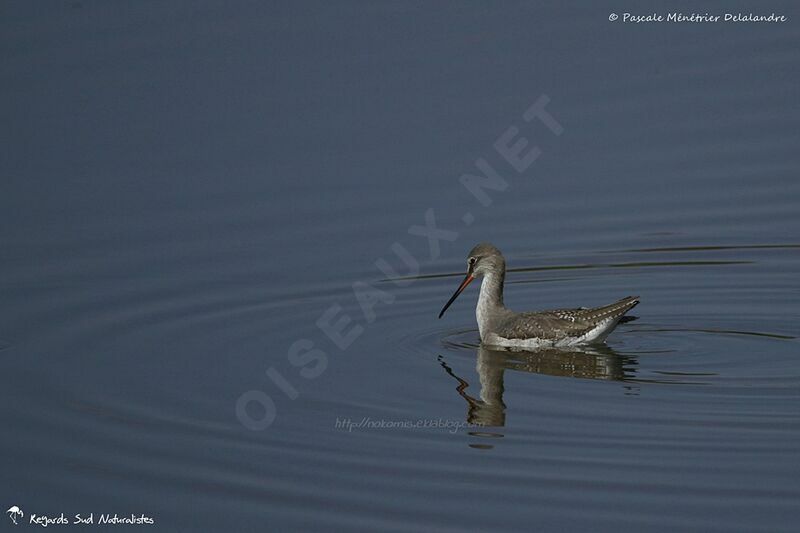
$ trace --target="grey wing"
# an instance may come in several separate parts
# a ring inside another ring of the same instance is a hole
[[[530,313],[519,313],[498,324],[497,334],[508,339],[524,339],[528,338],[551,339],[555,340],[567,337],[579,337],[592,329],[594,324],[581,320],[578,314],[583,309],[569,309]]]
[[[595,325],[606,320],[617,320],[639,303],[639,296],[630,296],[607,305],[593,308],[584,308],[546,311],[544,314],[552,314],[560,318],[574,322],[583,322]]]
[[[592,308],[561,309],[529,313],[521,313],[511,316],[498,326],[498,334],[504,338],[517,339],[534,337],[544,339],[558,339],[566,337],[579,337],[587,333],[602,323],[609,321],[615,323],[628,311],[639,303],[638,297],[627,297],[608,305]]]

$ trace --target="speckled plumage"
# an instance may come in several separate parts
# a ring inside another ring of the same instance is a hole
[[[476,313],[481,339],[484,344],[528,349],[544,346],[566,346],[601,341],[613,330],[624,315],[639,303],[638,297],[630,296],[608,305],[592,308],[561,309],[536,312],[516,313],[505,307],[503,300],[503,289],[505,274],[505,260],[499,250],[491,244],[483,243],[476,246],[469,254],[467,277],[442,311],[440,316],[473,278],[483,276]]]
[[[614,303],[602,307],[552,310],[537,312],[514,313],[512,310],[496,323],[491,333],[502,339],[517,340],[538,339],[544,344],[554,344],[561,345],[602,340],[616,325],[621,317],[639,303],[638,297],[627,297]]]

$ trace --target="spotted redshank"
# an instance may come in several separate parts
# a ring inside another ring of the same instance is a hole
[[[603,307],[567,309],[517,313],[505,307],[503,300],[503,293],[506,265],[503,255],[496,247],[488,243],[480,243],[469,252],[466,277],[439,314],[439,319],[475,277],[483,277],[476,310],[476,316],[482,343],[486,345],[525,349],[556,346],[569,346],[603,341],[627,312],[639,303],[638,296],[630,296]]]

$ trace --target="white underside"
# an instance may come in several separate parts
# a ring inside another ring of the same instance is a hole
[[[557,340],[536,338],[516,339],[510,339],[502,337],[493,333],[489,333],[484,340],[484,344],[495,346],[523,349],[527,350],[548,347],[563,347],[579,345],[603,340],[614,326],[617,321],[613,319],[608,319],[601,322],[593,329],[581,336],[577,337],[567,337]]]

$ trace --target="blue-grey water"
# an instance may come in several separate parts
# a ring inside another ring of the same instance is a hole
[[[0,8],[2,135],[0,214],[0,505],[22,510],[20,528],[33,528],[31,516],[146,515],[162,531],[498,531],[796,531],[800,515],[800,134],[800,9],[790,3],[647,4],[637,11],[785,14],[787,23],[625,23],[608,17],[634,7],[595,3],[473,2],[6,2]],[[600,305],[638,293],[637,320],[621,325],[602,347],[510,354],[480,348],[474,313],[477,287],[470,287],[440,321],[437,314],[461,278],[468,249],[484,239],[502,248],[509,264],[505,303],[517,310]],[[480,174],[478,162],[498,173],[491,186],[470,190],[460,177]],[[521,139],[519,171],[500,152]],[[104,530],[98,523],[66,530]],[[546,113],[523,114],[537,102]]]

